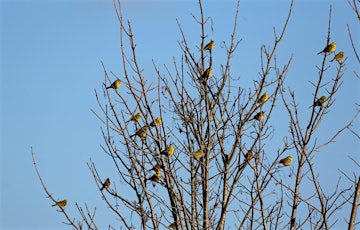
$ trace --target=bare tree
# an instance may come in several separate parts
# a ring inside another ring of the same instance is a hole
[[[181,51],[180,59],[174,58],[172,66],[165,65],[163,72],[154,60],[153,65],[157,75],[157,81],[148,82],[139,63],[131,23],[123,18],[120,1],[114,3],[120,27],[120,37],[123,71],[121,78],[106,69],[103,63],[104,85],[102,93],[94,92],[101,112],[92,111],[103,124],[102,134],[104,140],[103,151],[110,158],[119,177],[105,180],[97,170],[95,162],[90,161],[88,165],[105,203],[117,216],[125,229],[227,229],[329,229],[337,223],[336,213],[345,205],[352,205],[348,229],[355,229],[359,193],[359,174],[351,177],[344,173],[345,177],[354,184],[346,189],[337,185],[334,191],[324,191],[318,179],[318,172],[312,163],[316,152],[333,142],[339,134],[351,128],[359,113],[323,143],[318,143],[316,137],[318,128],[326,117],[341,87],[346,62],[338,61],[337,71],[330,81],[323,77],[328,74],[328,61],[330,56],[326,52],[318,71],[317,79],[309,83],[313,88],[313,101],[307,124],[301,124],[304,114],[298,106],[295,90],[284,84],[292,61],[291,55],[285,63],[277,63],[277,48],[284,38],[293,7],[292,1],[286,18],[280,31],[274,28],[274,38],[271,44],[261,46],[261,67],[257,77],[249,88],[239,87],[241,81],[232,73],[233,56],[241,42],[236,35],[240,1],[236,8],[230,41],[221,42],[226,51],[226,57],[219,66],[214,66],[212,52],[215,46],[208,38],[206,31],[210,21],[203,10],[203,3],[199,1],[199,16],[193,15],[194,22],[201,26],[199,47],[190,47],[187,35],[178,21],[178,26],[182,36],[179,46]],[[272,116],[278,104],[285,106],[289,119],[289,132],[285,134],[274,155],[267,147],[276,128]],[[76,229],[82,229],[84,225],[89,229],[97,229],[94,211],[76,205],[83,220],[77,222],[71,218],[64,208],[60,207],[69,225]],[[330,7],[327,41],[329,45],[331,34],[331,11]],[[46,193],[55,202],[42,180],[33,157],[36,170]],[[304,182],[313,188],[305,193],[301,192]],[[284,175],[284,169],[291,172],[289,177]]]
[[[360,64],[360,58],[357,49],[353,40],[351,30],[349,24],[347,24],[347,28],[349,37],[353,50],[354,53],[359,64]],[[359,22],[360,20],[359,5],[360,5],[359,1],[353,0],[352,4],[350,0],[347,0],[348,3],[350,7],[351,7],[358,19]],[[353,73],[360,79],[360,77],[358,73],[356,72]]]

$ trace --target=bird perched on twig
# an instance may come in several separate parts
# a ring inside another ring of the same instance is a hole
[[[336,54],[332,60],[329,62],[333,62],[334,60],[340,63],[343,59],[344,57],[344,53],[345,52],[341,51],[340,52]]]
[[[136,131],[133,135],[130,136],[130,138],[136,135],[142,138],[145,138],[147,134],[148,127],[146,126],[144,126],[142,127]]]
[[[140,121],[141,117],[141,113],[140,112],[136,114],[131,116],[131,117],[127,122],[135,121],[134,122],[136,123]]]
[[[190,153],[190,156],[196,158],[194,159],[199,159],[204,155],[204,151],[201,149],[198,150],[194,152]]]
[[[105,189],[109,188],[111,183],[109,178],[107,178],[102,185],[102,187],[100,189],[101,192],[105,187]]]
[[[288,156],[284,158],[279,161],[279,163],[283,164],[285,166],[289,166],[292,162],[293,158],[290,156]]]
[[[67,200],[65,199],[60,201],[59,201],[52,205],[52,207],[57,206],[61,208],[64,208],[67,204]]]
[[[258,103],[260,104],[264,104],[269,98],[268,92],[267,91],[258,99]]]
[[[107,89],[111,88],[116,90],[117,89],[121,86],[121,80],[119,79],[116,80],[109,86],[105,88]]]
[[[320,98],[315,101],[313,106],[315,107],[318,106],[323,106],[327,99],[325,96],[321,96]]]
[[[160,154],[170,157],[172,155],[173,155],[175,149],[174,146],[171,145],[166,148],[166,149],[161,151]]]
[[[261,111],[255,115],[254,116],[251,120],[250,118],[250,121],[256,119],[254,120],[262,121],[264,119],[265,115],[264,111]]]
[[[174,222],[168,226],[168,229],[176,229],[177,224],[175,223],[177,222]]]
[[[162,175],[160,171],[157,171],[156,174],[155,174],[150,177],[146,179],[149,180],[150,180],[154,182],[158,182],[162,179]]]
[[[205,45],[204,50],[206,50],[210,51],[214,48],[214,44],[215,45],[213,40],[212,40],[207,44]]]
[[[212,70],[211,65],[209,68],[205,70],[203,74],[200,76],[199,80],[202,82],[206,82],[208,78],[212,75]]]
[[[246,162],[250,161],[253,157],[252,151],[250,149],[245,155],[245,160]]]
[[[331,43],[324,48],[323,50],[318,53],[318,54],[323,53],[330,53],[335,52],[336,48],[336,44],[337,43],[333,42]]]
[[[152,127],[156,127],[160,126],[162,122],[162,118],[160,117],[156,117],[158,118],[154,118],[156,119],[150,123],[151,128]]]
[[[158,171],[159,173],[161,169],[161,164],[157,163],[154,167],[150,169],[150,171],[154,170],[157,174]]]

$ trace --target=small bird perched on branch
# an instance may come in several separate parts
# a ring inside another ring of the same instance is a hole
[[[133,135],[130,136],[130,138],[136,135],[142,138],[145,138],[147,134],[148,127],[146,126],[144,126],[142,127],[136,131]]]
[[[156,174],[155,174],[150,177],[146,179],[149,180],[150,180],[154,182],[158,182],[162,179],[162,175],[160,171],[157,171]]]
[[[313,106],[315,107],[318,106],[323,106],[327,99],[325,96],[321,96],[318,100],[315,101]]]
[[[174,146],[171,145],[166,148],[166,149],[161,151],[160,154],[170,157],[172,155],[173,155],[175,149]]]
[[[204,151],[201,149],[198,150],[194,152],[190,153],[190,156],[196,158],[194,159],[199,159],[204,155]]]
[[[318,53],[318,54],[323,53],[330,53],[335,52],[336,48],[336,44],[337,43],[333,42],[331,43],[324,48],[323,50]]]
[[[341,51],[335,55],[335,57],[329,62],[333,62],[334,60],[340,63],[342,61],[344,57],[344,53],[345,52]]]
[[[205,70],[203,74],[200,76],[199,80],[202,82],[206,82],[208,78],[212,75],[212,70],[211,65],[209,68]]]
[[[262,121],[264,119],[265,115],[264,111],[261,111],[255,115],[254,116],[250,121],[256,119],[254,120]]]
[[[141,117],[141,113],[140,112],[136,114],[131,116],[131,117],[127,122],[135,121],[134,122],[136,123],[140,121]]]
[[[253,157],[252,151],[250,149],[245,155],[245,160],[246,162],[250,161]]]
[[[269,98],[268,92],[267,91],[258,99],[258,103],[260,104],[264,104]]]
[[[109,178],[107,178],[102,185],[102,187],[100,189],[101,192],[105,187],[105,189],[109,188],[111,183]]]
[[[281,163],[285,166],[289,166],[292,162],[293,158],[290,156],[288,156],[284,158],[279,161],[279,163]]]
[[[150,123],[151,128],[152,127],[156,127],[160,126],[162,122],[162,118],[160,117],[156,117],[158,118],[154,118],[156,119]]]
[[[159,173],[161,169],[161,164],[157,163],[154,167],[150,169],[150,171],[154,170],[157,174],[158,171]]]
[[[176,229],[176,226],[179,225],[175,222],[171,223],[168,227],[168,229]]]
[[[212,40],[207,44],[205,45],[204,50],[206,50],[210,51],[214,48],[214,44],[215,45],[213,40]]]
[[[121,80],[119,79],[116,80],[109,86],[105,88],[107,89],[111,88],[115,90],[118,89],[121,85]]]
[[[67,200],[65,199],[60,201],[59,201],[52,205],[52,207],[57,206],[61,208],[64,208],[67,204]]]

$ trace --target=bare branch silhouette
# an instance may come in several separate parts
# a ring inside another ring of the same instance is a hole
[[[121,1],[113,1],[120,28],[120,39],[122,74],[115,74],[101,62],[104,78],[101,90],[94,90],[98,108],[90,110],[100,121],[103,140],[101,147],[106,157],[112,162],[113,177],[104,175],[91,159],[87,165],[106,207],[114,213],[121,226],[128,229],[287,229],[330,229],[336,226],[339,219],[336,215],[344,207],[352,207],[349,222],[349,229],[355,229],[359,194],[359,178],[357,174],[353,178],[344,172],[334,183],[334,190],[325,189],[319,178],[319,172],[314,165],[315,153],[325,146],[329,146],[346,130],[355,133],[352,128],[358,116],[359,111],[322,142],[318,141],[319,129],[327,118],[341,89],[347,59],[329,63],[329,50],[324,49],[324,55],[320,65],[316,67],[318,72],[318,78],[309,82],[313,95],[310,108],[305,109],[300,106],[296,87],[286,84],[287,76],[293,62],[294,53],[281,62],[277,59],[279,47],[285,39],[295,2],[290,3],[286,18],[281,28],[273,28],[273,42],[260,46],[260,69],[250,85],[243,84],[234,69],[234,53],[240,52],[242,39],[237,37],[240,0],[236,6],[229,40],[215,41],[207,31],[214,31],[213,18],[206,15],[202,1],[198,0],[199,13],[190,15],[199,28],[198,36],[188,34],[180,21],[176,20],[181,37],[179,43],[180,56],[174,56],[171,64],[159,64],[152,60],[155,75],[150,78],[140,64],[132,23],[123,18]],[[75,203],[81,219],[77,224],[68,215],[64,209],[60,207],[69,225],[77,229],[99,229],[94,217],[98,209],[91,210],[86,203],[84,207]],[[275,114],[284,108],[289,123],[288,130],[278,142],[276,152],[269,147],[278,127]],[[332,10],[330,6],[326,44],[330,45]],[[56,202],[47,189],[40,176],[33,156],[34,165],[45,192],[52,201]],[[225,54],[222,58],[214,59],[220,43]],[[343,176],[352,184],[347,187],[342,185]],[[336,63],[336,70],[333,76],[331,70]],[[194,45],[192,36],[199,40]],[[108,229],[116,229],[110,223]],[[304,193],[304,183],[308,188]]]

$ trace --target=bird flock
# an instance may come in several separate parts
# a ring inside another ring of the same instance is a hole
[[[137,136],[143,139],[147,136],[147,132],[149,128],[154,127],[159,127],[162,123],[162,117],[157,117],[148,125],[143,126],[136,130],[134,134],[130,135],[130,138]],[[160,181],[163,177],[161,173],[162,164],[157,163],[150,171],[156,172],[151,176],[145,179],[156,183]],[[204,85],[213,73],[212,67],[210,66],[202,73],[198,79]],[[336,42],[331,42],[321,51],[318,54],[324,53],[325,54],[335,53],[336,47]],[[174,154],[175,148],[173,145],[170,145],[160,152],[160,154],[166,157],[170,157]],[[200,147],[197,151],[189,153],[189,156],[197,160],[204,156],[204,149]],[[122,82],[118,77],[113,83],[106,87],[106,90],[111,89],[116,90],[120,88]],[[326,96],[322,96],[313,103],[313,107],[322,107],[327,100]],[[139,123],[142,117],[141,113],[139,111],[138,113],[131,115],[131,118],[127,122]],[[292,156],[287,156],[278,162],[284,166],[290,166],[293,160]],[[336,61],[341,64],[341,63],[344,58],[344,53],[345,52],[341,51],[336,54],[330,62]],[[267,91],[257,100],[258,104],[262,105],[269,100],[269,95]],[[265,117],[265,111],[261,111],[256,114],[249,120],[253,120],[262,121]],[[99,188],[101,191],[109,189],[111,184],[110,179],[106,178]],[[66,199],[55,202],[52,206],[56,206],[62,209],[64,209],[67,204],[67,200]],[[212,39],[209,43],[204,46],[203,51],[210,51],[215,47],[215,43]],[[246,162],[250,161],[253,157],[252,151],[250,149],[245,155],[245,160]],[[177,223],[173,223],[168,226],[168,228],[175,228]]]

